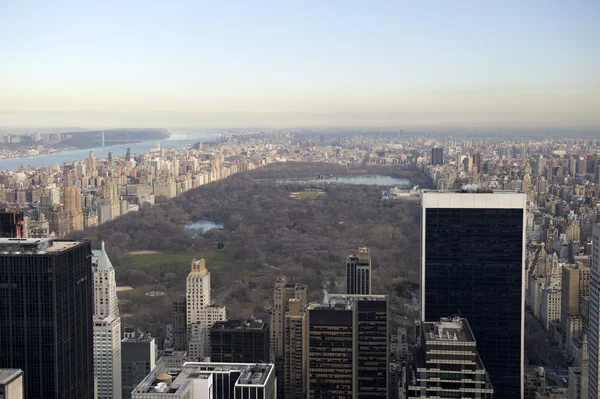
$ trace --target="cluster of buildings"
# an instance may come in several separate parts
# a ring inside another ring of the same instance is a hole
[[[27,169],[1,175],[6,209],[0,216],[0,348],[0,392],[7,399],[22,392],[26,398],[186,399],[205,398],[470,398],[499,399],[530,398],[599,398],[600,324],[600,227],[597,223],[599,158],[590,154],[598,143],[577,140],[519,144],[489,140],[454,142],[432,146],[434,140],[404,139],[386,144],[382,139],[341,138],[329,143],[294,139],[288,134],[260,135],[230,137],[213,148],[164,151],[158,146],[149,153],[97,161],[94,157],[59,168]],[[407,329],[392,330],[388,296],[371,293],[371,252],[363,247],[345,260],[346,293],[328,294],[319,302],[309,303],[306,287],[281,276],[275,282],[270,320],[228,320],[226,309],[211,302],[210,273],[203,259],[192,261],[184,295],[173,300],[173,320],[161,351],[152,336],[120,325],[114,270],[103,246],[93,251],[89,242],[56,239],[70,232],[112,219],[160,196],[169,198],[191,188],[278,160],[305,160],[384,165],[411,164],[419,166],[441,190],[421,191],[421,318],[415,325],[415,347],[410,349]],[[534,315],[563,352],[565,362],[571,364],[564,386],[554,386],[543,368],[525,367],[525,312]]]

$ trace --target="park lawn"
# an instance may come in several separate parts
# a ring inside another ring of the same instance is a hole
[[[308,190],[309,191],[304,191],[294,192],[290,193],[291,197],[299,199],[309,199],[313,200],[324,194],[324,191]]]
[[[146,267],[158,265],[162,265],[172,263],[190,263],[194,259],[199,259],[204,258],[208,266],[209,265],[215,263],[225,263],[233,260],[233,256],[219,251],[206,251],[194,254],[184,253],[163,253],[141,254],[136,254],[128,256],[124,263],[134,266]]]

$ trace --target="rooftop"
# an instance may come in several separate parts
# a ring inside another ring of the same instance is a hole
[[[176,393],[181,389],[186,387],[191,380],[202,379],[206,379],[212,374],[229,374],[233,373],[238,374],[235,386],[251,386],[264,387],[271,374],[274,373],[274,365],[262,363],[255,364],[245,363],[219,363],[197,362],[188,362],[180,367],[157,367],[135,388],[134,393],[153,393],[158,385],[167,381],[167,390],[163,393]]]
[[[215,322],[211,328],[211,330],[266,330],[268,324],[260,320],[243,320],[235,320],[219,321]]]
[[[0,369],[0,385],[5,385],[10,383],[20,376],[23,375],[23,371],[19,369]]]
[[[85,242],[84,240],[57,240],[46,238],[0,238],[0,253],[13,255],[28,254],[36,254],[57,253],[77,246]]]
[[[475,339],[465,318],[454,317],[456,318],[443,318],[438,322],[423,322],[422,327],[422,331],[427,342],[442,342],[446,341],[467,342],[471,342],[475,343]]]

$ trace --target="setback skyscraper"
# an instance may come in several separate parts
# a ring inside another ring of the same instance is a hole
[[[18,239],[2,238],[0,242],[0,368],[18,368],[23,370],[24,392],[27,399],[92,399],[94,395],[93,329],[92,256],[90,242],[86,240],[76,241],[41,239]]]
[[[284,339],[285,333],[285,317],[286,313],[289,309],[289,300],[295,298],[300,300],[302,306],[307,305],[307,290],[304,285],[297,283],[288,283],[285,276],[281,275],[277,279],[274,288],[274,294],[273,309],[271,310],[270,327],[271,340],[270,338],[271,353],[274,357],[275,369],[277,381],[277,394],[278,398],[283,398],[285,394],[285,385],[284,387],[285,375],[284,367],[285,359],[284,355],[285,353]]]
[[[187,318],[188,340],[188,357],[193,360],[203,359],[210,356],[210,329],[215,322],[226,320],[226,308],[211,305],[211,295],[210,274],[206,267],[204,258],[199,260],[194,259],[191,264],[191,270],[187,278],[186,285],[186,298]]]
[[[456,398],[491,399],[493,395],[493,388],[490,383],[489,378],[477,352],[477,343],[466,319],[457,318],[443,318],[438,322],[424,322],[421,327],[420,345],[416,348],[415,367],[409,378],[408,398]]]
[[[478,351],[489,374],[496,399],[513,399],[523,397],[524,325],[524,294],[525,224],[526,194],[503,192],[494,193],[477,187],[459,192],[422,192],[421,281],[422,320],[438,320],[449,315],[460,315],[468,319],[474,335],[478,341]]]
[[[120,399],[122,394],[121,387],[121,321],[119,315],[114,268],[105,250],[103,241],[100,250],[93,250],[92,264],[94,285],[94,366],[97,385],[98,399]]]

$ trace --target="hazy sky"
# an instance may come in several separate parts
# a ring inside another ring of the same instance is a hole
[[[236,1],[0,0],[0,124],[106,126],[131,125],[193,126],[282,125],[399,126],[448,124],[517,126],[522,125],[600,127],[600,1],[400,1]]]

